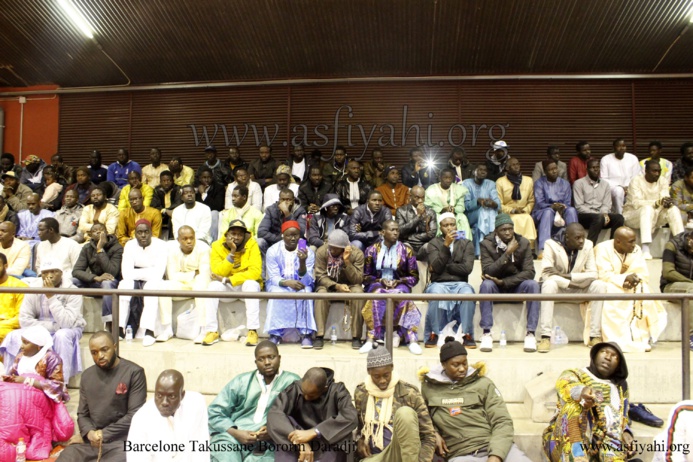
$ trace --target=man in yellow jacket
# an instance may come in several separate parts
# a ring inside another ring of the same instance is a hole
[[[212,281],[208,287],[208,291],[245,292],[261,292],[261,284],[262,258],[258,244],[242,220],[236,219],[231,222],[225,234],[218,240],[212,244],[210,262],[212,271],[211,276]],[[219,302],[219,298],[208,298],[206,310],[206,335],[202,344],[208,346],[218,342],[219,338],[217,314]],[[246,307],[246,313],[248,332],[246,342],[246,346],[255,346],[258,342],[257,330],[260,326],[259,313],[259,299],[244,299]],[[234,299],[224,299],[229,302]]]

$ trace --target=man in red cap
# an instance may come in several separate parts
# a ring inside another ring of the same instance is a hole
[[[271,246],[282,240],[282,225],[289,221],[295,221],[298,225],[301,238],[305,237],[306,225],[306,213],[305,208],[296,202],[295,196],[292,190],[288,188],[280,192],[278,202],[267,207],[265,211],[265,215],[258,228],[258,235],[257,242],[264,256]]]

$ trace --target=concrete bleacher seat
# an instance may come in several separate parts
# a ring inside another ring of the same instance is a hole
[[[511,342],[523,340],[526,332],[526,305],[518,303],[494,303],[494,325],[492,332],[495,342],[499,339],[501,330],[505,330],[507,339]],[[578,303],[556,303],[554,311],[554,326],[560,326],[571,341],[580,341],[584,326]],[[220,332],[242,324],[246,325],[245,306],[242,301],[224,302],[222,298],[219,309]],[[680,322],[680,304],[665,302],[663,304],[668,316],[668,325],[660,337],[659,341],[681,341]],[[100,320],[101,306],[101,299],[85,297],[83,313],[87,324],[84,332],[92,332],[104,327]],[[344,312],[344,302],[334,302],[328,314],[326,334],[327,336],[332,325],[336,326],[339,339],[348,339],[352,337],[350,332],[345,332],[342,323]],[[655,293],[659,293],[659,280],[661,273],[661,260],[656,259],[648,262],[650,277],[650,288]],[[173,302],[174,333],[176,318],[179,314],[192,307],[193,299]],[[474,269],[469,278],[469,282],[477,291],[481,284],[481,263],[477,260],[474,265]],[[420,272],[420,281],[414,289],[413,293],[422,293],[424,286],[424,282],[427,278],[427,265],[419,262]],[[428,305],[426,302],[415,302],[423,314],[419,331],[419,339],[423,339],[424,320]],[[263,337],[263,328],[266,315],[267,300],[260,300],[260,315],[261,327],[258,333]],[[479,326],[480,314],[478,305],[474,315],[475,339],[480,340],[482,332]],[[536,260],[535,267],[538,279],[541,269],[541,261]]]

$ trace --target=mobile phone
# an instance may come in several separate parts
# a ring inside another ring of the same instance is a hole
[[[298,242],[298,250],[305,252],[307,251],[307,243],[305,239],[301,238]]]
[[[462,239],[466,239],[466,231],[461,230],[457,230],[459,231],[456,231],[456,235],[455,239],[458,240]]]

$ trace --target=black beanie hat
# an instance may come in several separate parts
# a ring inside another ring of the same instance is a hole
[[[442,363],[456,356],[463,355],[467,356],[467,352],[464,346],[459,342],[454,340],[454,337],[446,337],[443,345],[440,350],[440,362]]]

